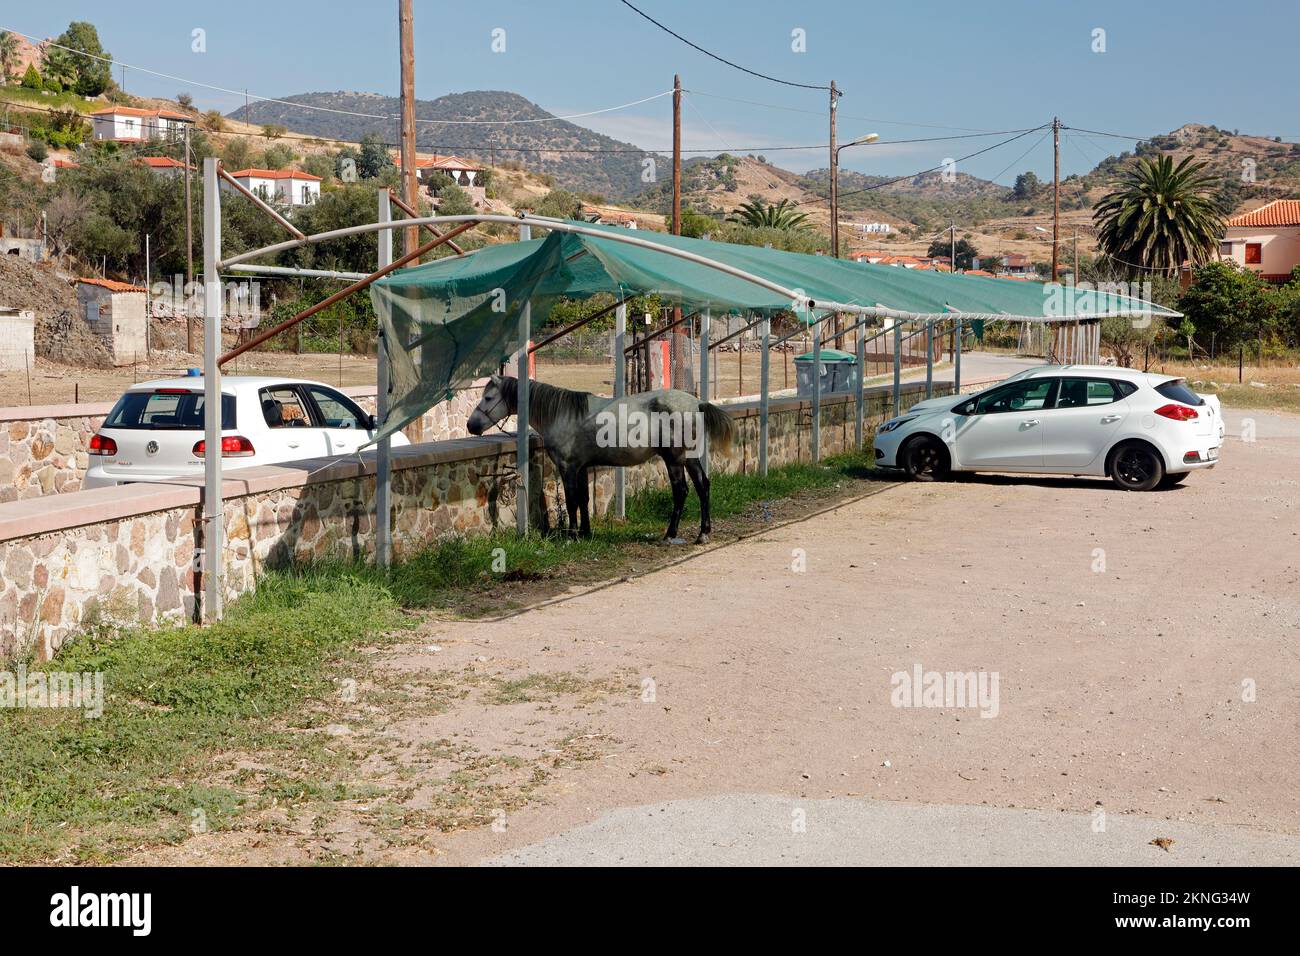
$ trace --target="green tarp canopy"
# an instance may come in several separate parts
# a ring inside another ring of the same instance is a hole
[[[380,436],[395,432],[458,389],[491,372],[520,347],[519,316],[526,302],[532,302],[531,326],[534,333],[546,323],[551,307],[562,299],[580,299],[603,293],[626,297],[651,293],[689,310],[767,314],[794,310],[808,321],[808,301],[819,312],[828,304],[887,308],[918,317],[1014,318],[1041,321],[1066,316],[1177,315],[1136,299],[1033,282],[915,270],[655,233],[638,233],[617,227],[565,222],[583,233],[551,230],[545,238],[488,246],[470,253],[396,271],[371,286],[390,363],[390,403]],[[619,239],[632,239],[680,250],[763,279],[795,294],[797,299],[708,265]]]

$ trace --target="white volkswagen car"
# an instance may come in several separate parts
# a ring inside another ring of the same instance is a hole
[[[905,414],[880,424],[874,439],[876,462],[883,467],[898,468],[916,480],[936,480],[952,472],[996,472],[1106,476],[1124,490],[1143,491],[1175,485],[1195,470],[1215,467],[1225,433],[1218,398],[1195,393],[1182,378],[1108,366],[1046,366],[1027,370],[977,394],[930,399],[912,406]]]
[[[270,377],[222,376],[222,454],[224,470],[349,454],[372,441],[376,430],[375,418],[339,391],[317,382]],[[204,381],[201,375],[136,384],[123,394],[90,442],[90,464],[82,486],[87,489],[202,475],[205,452],[204,429]],[[410,444],[400,432],[392,437],[393,446]]]

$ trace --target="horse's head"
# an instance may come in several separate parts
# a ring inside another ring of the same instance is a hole
[[[511,415],[514,411],[511,407],[511,386],[514,380],[508,381],[495,374],[484,387],[482,399],[467,419],[467,429],[470,434],[478,436]]]

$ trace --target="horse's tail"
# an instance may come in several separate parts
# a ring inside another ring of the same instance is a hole
[[[734,428],[731,416],[718,406],[707,402],[700,402],[700,410],[703,416],[705,430],[711,446],[711,450],[725,452],[730,449],[734,434]]]

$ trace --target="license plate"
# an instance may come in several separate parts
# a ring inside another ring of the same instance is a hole
[[[1212,461],[1217,460],[1219,456],[1219,448],[1210,448],[1207,453],[1207,460]]]

